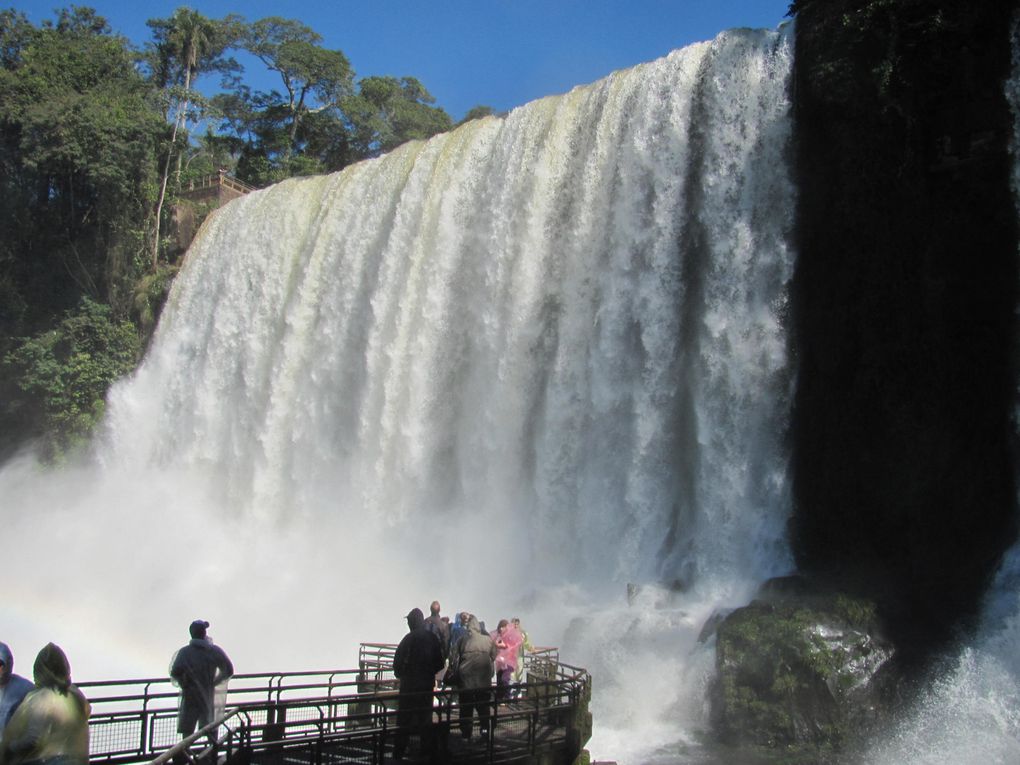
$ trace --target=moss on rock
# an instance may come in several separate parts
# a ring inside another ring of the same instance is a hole
[[[716,660],[717,676],[711,695],[714,728],[724,743],[815,752],[839,751],[856,733],[867,729],[876,720],[885,681],[882,671],[892,656],[892,649],[879,633],[874,602],[837,593],[830,595],[769,597],[735,610],[719,624],[716,635]]]

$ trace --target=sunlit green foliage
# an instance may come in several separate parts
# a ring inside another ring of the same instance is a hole
[[[55,455],[87,431],[102,409],[102,392],[115,375],[132,368],[134,351],[112,337],[135,321],[140,338],[151,333],[177,267],[178,242],[168,234],[170,211],[181,203],[190,181],[225,170],[258,187],[293,176],[332,172],[410,140],[430,137],[453,124],[417,78],[367,77],[356,83],[352,66],[341,50],[326,48],[316,31],[299,21],[275,16],[249,22],[236,14],[215,20],[183,5],[166,18],[150,19],[151,38],[139,51],[91,8],[68,6],[37,26],[15,9],[0,11],[0,352],[7,373],[0,383],[0,459],[23,437],[41,438],[48,452]],[[250,89],[233,54],[246,50],[279,76],[279,88],[263,91]],[[71,351],[83,336],[107,338],[106,350]],[[221,92],[210,97],[197,81],[212,74],[221,76]]]
[[[109,307],[85,298],[76,310],[67,312],[63,320],[54,328],[25,339],[3,358],[4,376],[14,382],[19,395],[4,402],[7,413],[31,422],[36,426],[44,454],[57,459],[83,440],[103,413],[105,392],[114,380],[132,370],[138,358],[139,342],[135,327],[129,322],[115,320]]]
[[[279,144],[276,148],[283,163],[300,150],[300,128],[308,115],[337,110],[341,101],[353,91],[353,71],[347,58],[340,50],[331,50],[321,46],[321,36],[299,21],[277,17],[267,17],[254,22],[245,29],[241,45],[279,75],[283,91],[257,94],[257,100],[265,112],[278,114]]]
[[[428,138],[452,128],[452,121],[445,111],[432,105],[435,100],[422,84],[414,77],[368,77],[360,81],[358,94],[346,100],[343,105],[351,133],[350,140],[356,156],[367,157],[388,151],[409,140]]]
[[[154,40],[147,49],[152,82],[163,87],[165,114],[172,117],[173,126],[162,161],[162,173],[154,212],[150,267],[153,272],[158,269],[161,246],[162,217],[172,163],[176,163],[175,184],[180,185],[184,155],[187,149],[187,141],[180,145],[189,119],[195,120],[203,117],[204,109],[193,107],[205,104],[205,99],[194,94],[193,84],[196,77],[203,72],[220,71],[226,73],[238,70],[238,64],[223,55],[240,34],[240,18],[232,15],[221,21],[210,19],[187,7],[179,7],[169,19],[152,19],[147,24],[153,31]]]

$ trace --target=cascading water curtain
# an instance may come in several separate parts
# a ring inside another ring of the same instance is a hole
[[[784,33],[737,31],[557,97],[540,101],[325,177],[289,181],[232,203],[206,223],[175,285],[150,354],[138,375],[118,390],[111,403],[108,461],[189,466],[214,473],[224,502],[265,519],[337,515],[382,528],[421,530],[437,519],[496,524],[522,564],[556,575],[623,579],[765,572],[786,565],[782,527],[787,511],[785,428],[790,386],[783,321],[792,259],[788,244],[793,192],[788,174],[790,41]]]
[[[353,666],[358,641],[399,641],[408,609],[440,598],[447,614],[467,608],[489,622],[519,614],[537,645],[561,645],[565,660],[593,669],[596,680],[594,749],[622,762],[648,762],[637,750],[696,729],[704,701],[699,684],[708,654],[691,652],[704,619],[717,605],[738,603],[753,584],[791,566],[783,529],[789,513],[786,430],[792,383],[784,322],[793,257],[789,242],[795,198],[789,170],[791,33],[739,30],[496,118],[487,118],[326,177],[294,179],[233,201],[207,220],[183,263],[144,364],[111,392],[96,464],[41,475],[25,461],[0,468],[0,497],[21,511],[5,521],[5,611],[30,642],[54,640],[70,648],[77,677],[158,676],[193,618],[206,618],[241,672]],[[626,583],[680,582],[684,603],[626,602]],[[37,565],[40,538],[60,549],[60,566]]]

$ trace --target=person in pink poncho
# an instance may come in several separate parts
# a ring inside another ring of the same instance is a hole
[[[495,661],[497,683],[496,692],[496,699],[497,703],[505,700],[509,696],[511,681],[518,662],[519,647],[523,641],[523,635],[505,619],[501,619],[498,624],[497,631],[492,637],[498,651]]]

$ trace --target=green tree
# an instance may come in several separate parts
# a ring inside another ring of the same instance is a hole
[[[22,319],[31,323],[75,304],[81,294],[122,306],[134,275],[134,261],[141,248],[141,229],[152,195],[155,144],[163,126],[147,101],[147,85],[135,69],[133,52],[124,38],[112,34],[104,19],[88,8],[71,8],[36,29],[15,11],[0,12],[0,239],[0,281],[19,292],[27,309]],[[20,331],[8,324],[4,334]]]
[[[289,168],[278,160],[288,155],[289,131],[287,112],[277,93],[254,92],[237,79],[231,91],[214,95],[213,104],[220,118],[218,139],[231,155],[234,171],[238,178],[257,187],[264,186],[290,176]]]
[[[411,77],[388,77],[367,77],[360,80],[358,94],[344,100],[343,107],[349,128],[352,151],[357,158],[371,157],[390,150],[409,140],[425,139],[452,128],[452,120],[442,108],[433,106],[435,100],[418,79]]]
[[[161,219],[172,161],[177,160],[177,180],[179,185],[182,158],[187,142],[178,147],[178,139],[184,130],[197,97],[192,87],[198,74],[214,71],[230,72],[237,69],[237,64],[224,56],[226,50],[236,41],[240,23],[239,16],[229,16],[222,20],[213,20],[187,7],[178,7],[170,18],[149,20],[147,24],[153,31],[153,40],[149,48],[149,60],[154,83],[162,87],[169,96],[167,114],[173,114],[172,128],[164,160],[154,215],[154,231],[151,249],[151,270],[157,270],[161,236]]]
[[[301,126],[309,116],[337,110],[342,100],[351,94],[353,87],[353,71],[343,51],[326,49],[321,46],[321,36],[299,21],[277,17],[267,17],[252,23],[243,38],[243,47],[262,61],[268,69],[279,74],[284,94],[274,91],[257,94],[256,100],[261,102],[262,112],[284,131],[279,151],[281,164],[286,165],[292,155],[300,150]]]
[[[15,384],[16,394],[4,399],[7,418],[18,420],[39,439],[45,456],[58,458],[83,441],[102,416],[106,391],[114,380],[132,370],[138,358],[139,342],[135,327],[129,322],[115,320],[109,307],[84,297],[78,308],[68,312],[57,327],[24,339],[3,358],[4,376]]]

